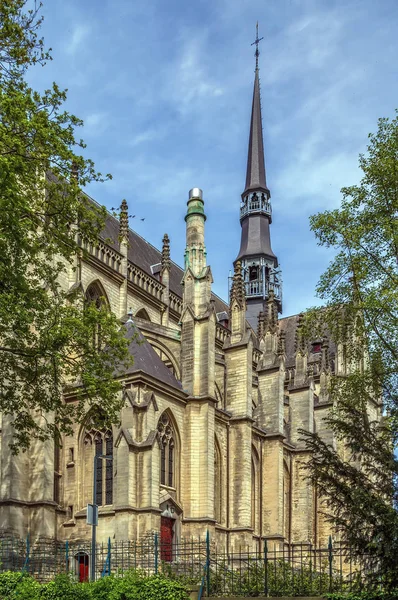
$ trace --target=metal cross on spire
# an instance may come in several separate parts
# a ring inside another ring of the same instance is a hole
[[[258,35],[258,22],[257,20],[256,27],[256,40],[250,45],[256,45],[255,58],[256,56],[256,70],[258,70],[258,66],[259,50],[259,42],[264,39],[263,37],[259,38]]]

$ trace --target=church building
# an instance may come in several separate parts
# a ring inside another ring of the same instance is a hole
[[[333,440],[323,421],[330,405],[327,392],[328,375],[335,369],[345,372],[340,350],[322,339],[307,340],[303,335],[300,315],[282,317],[282,283],[280,266],[271,244],[272,206],[265,168],[257,50],[245,186],[241,198],[236,201],[236,212],[241,224],[241,242],[235,258],[229,301],[225,302],[212,292],[213,280],[205,245],[205,202],[201,188],[194,188],[189,192],[185,219],[186,243],[183,269],[171,261],[169,236],[165,234],[159,251],[128,227],[128,206],[123,200],[119,218],[108,215],[105,229],[96,246],[86,247],[61,282],[65,290],[80,288],[87,301],[106,304],[124,326],[135,364],[118,375],[122,380],[124,404],[118,425],[100,430],[94,427],[90,411],[71,436],[63,438],[61,449],[50,442],[34,441],[29,452],[11,456],[12,423],[9,417],[3,417],[1,435],[0,530],[22,537],[89,541],[92,529],[86,522],[87,504],[92,502],[95,453],[106,454],[113,460],[97,460],[97,485],[96,502],[99,506],[98,540],[138,540],[159,531],[163,542],[177,542],[185,538],[203,537],[208,530],[218,546],[232,552],[240,547],[261,548],[265,539],[278,545],[308,542],[325,545],[330,531],[318,512],[316,492],[303,474],[302,466],[309,456],[298,430],[317,431],[332,444]],[[73,392],[65,396],[65,402],[74,403]]]

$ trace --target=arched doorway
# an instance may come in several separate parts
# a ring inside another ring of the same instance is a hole
[[[85,552],[79,551],[75,556],[77,571],[80,583],[89,581],[89,555]]]
[[[178,553],[178,544],[181,532],[180,530],[181,526],[180,518],[182,511],[181,507],[173,499],[168,493],[160,505],[161,512],[160,521],[160,556],[162,561],[171,562],[175,559]]]

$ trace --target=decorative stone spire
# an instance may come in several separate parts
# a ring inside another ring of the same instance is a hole
[[[275,333],[278,328],[278,309],[273,290],[269,290],[269,296],[267,302],[267,311],[265,323],[265,332]]]
[[[161,321],[162,325],[169,326],[169,310],[170,300],[169,296],[170,288],[170,268],[171,264],[170,257],[170,243],[169,238],[166,232],[163,237],[162,244],[161,271],[161,281],[164,287],[162,296],[163,304],[163,311],[161,315]]]
[[[328,341],[325,336],[322,341],[321,350],[320,373],[320,384],[319,401],[322,403],[329,401],[329,393],[330,371],[330,364],[329,345]]]
[[[303,355],[305,354],[307,349],[305,339],[303,333],[303,323],[304,317],[303,313],[300,313],[298,317],[298,322],[295,334],[295,352],[300,354]]]
[[[204,238],[204,233],[206,217],[204,210],[203,194],[201,188],[192,188],[189,193],[189,198],[187,204],[187,213],[185,217],[186,225],[186,239],[185,262],[185,269],[189,268],[195,276],[202,276],[206,267],[206,250]]]
[[[236,261],[234,268],[234,273],[230,296],[230,318],[231,338],[231,342],[234,343],[241,341],[246,333],[246,306],[245,291],[241,265],[240,261]]]
[[[128,236],[128,206],[127,202],[124,198],[120,206],[119,225],[120,238],[127,238]]]
[[[279,334],[278,341],[278,356],[281,357],[285,356],[286,352],[286,333],[283,329]]]
[[[233,280],[230,294],[231,304],[233,300],[236,300],[241,307],[243,305],[245,298],[245,291],[243,279],[242,274],[242,270],[240,260],[235,263]]]
[[[120,271],[124,278],[123,282],[120,288],[120,317],[123,318],[127,311],[128,295],[127,287],[128,287],[127,281],[128,273],[128,206],[127,201],[123,199],[120,207],[119,220],[119,250],[122,256]]]
[[[257,335],[259,339],[263,338],[263,337],[265,333],[265,321],[266,319],[265,312],[261,311],[258,316],[258,322]]]
[[[163,237],[162,244],[162,256],[161,260],[162,270],[171,268],[170,267],[170,244],[169,237],[167,233],[165,233]]]
[[[294,386],[300,386],[306,384],[308,381],[308,352],[307,341],[304,335],[303,326],[304,315],[300,313],[295,336],[295,340],[296,364],[295,369]]]
[[[328,341],[326,337],[324,337],[322,341],[321,350],[321,357],[320,372],[325,373],[329,373],[330,369],[329,345]]]

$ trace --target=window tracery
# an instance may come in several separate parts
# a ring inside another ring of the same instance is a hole
[[[160,481],[161,485],[165,485],[171,487],[176,487],[175,450],[175,431],[169,414],[165,411],[160,417],[157,428],[160,436],[161,451],[160,464]]]
[[[107,460],[101,459],[96,461],[96,479],[97,483],[96,490],[96,503],[98,506],[109,505],[113,503],[113,436],[111,431],[105,428],[101,430],[93,428],[85,431],[83,439],[83,450],[84,454],[83,465],[86,474],[92,473],[95,455],[106,455],[111,458]],[[90,499],[90,487],[92,483],[88,477],[86,489],[86,494]]]

